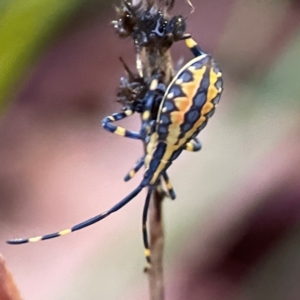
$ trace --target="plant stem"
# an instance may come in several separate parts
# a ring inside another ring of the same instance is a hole
[[[149,214],[150,247],[151,253],[151,262],[152,268],[147,271],[149,284],[150,300],[164,300],[164,282],[163,261],[164,239],[163,216],[162,205],[164,194],[155,190],[152,197],[150,205]],[[164,80],[167,85],[170,82],[173,74],[173,70],[171,60],[170,51],[167,51],[163,56],[155,57],[153,59],[153,53],[149,54],[147,51],[143,51],[141,59],[144,63],[143,64],[147,71],[150,72],[159,66],[165,75]]]
[[[163,255],[164,245],[164,236],[163,221],[162,202],[165,195],[155,190],[152,197],[150,205],[149,214],[150,247],[151,255],[151,268],[147,270],[149,286],[150,300],[165,300],[164,291]],[[173,76],[173,69],[171,57],[169,50],[162,54],[158,51],[154,51],[145,47],[137,49],[137,68],[142,74],[144,78],[150,78],[154,70],[160,70],[164,76],[163,80],[166,85],[170,83]],[[135,5],[142,1],[149,6],[155,5],[155,4],[162,8],[165,14],[173,5],[175,0],[132,0],[132,4]]]
[[[163,261],[164,239],[164,235],[162,215],[162,204],[163,196],[155,190],[154,195],[151,202],[150,209],[150,216],[149,220],[150,236],[151,244],[150,242],[152,268],[148,270],[148,274],[150,297],[151,300],[164,300],[164,284]]]

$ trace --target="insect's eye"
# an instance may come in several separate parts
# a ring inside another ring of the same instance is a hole
[[[183,35],[185,31],[186,27],[185,21],[183,17],[181,16],[174,16],[170,21],[167,27],[167,31],[173,34],[174,40],[178,40],[178,39],[182,38]]]
[[[162,19],[160,23],[160,25],[158,29],[162,34],[163,34],[166,28],[166,26],[168,22],[166,20]]]

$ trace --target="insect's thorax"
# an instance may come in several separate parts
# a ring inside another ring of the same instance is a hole
[[[222,89],[222,83],[221,72],[210,56],[205,54],[192,60],[179,71],[167,89],[161,104],[157,118],[156,127],[150,138],[147,148],[147,156],[145,162],[148,173],[152,173],[150,184],[154,184],[163,171],[167,169],[172,162],[180,153],[185,144],[197,136],[200,131],[206,126],[208,118],[212,116],[219,100]]]

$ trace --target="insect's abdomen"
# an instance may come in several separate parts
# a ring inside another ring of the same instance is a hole
[[[180,70],[169,86],[164,97],[160,107],[155,131],[152,135],[147,147],[147,155],[145,163],[148,170],[148,177],[151,176],[150,184],[154,184],[160,175],[182,151],[182,147],[193,138],[206,126],[208,119],[212,116],[219,101],[223,88],[222,74],[219,68],[212,59],[210,55],[206,54],[195,58]]]
[[[156,130],[158,134],[158,139],[166,141],[166,143],[175,145],[179,148],[196,135],[206,126],[208,118],[212,116],[219,101],[222,90],[222,75],[220,70],[209,55],[203,55],[192,60],[186,67],[182,69],[172,82],[168,89],[161,105],[159,119]]]

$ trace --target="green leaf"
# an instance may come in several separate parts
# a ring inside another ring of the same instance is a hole
[[[4,0],[0,1],[0,112],[7,105],[9,96],[14,86],[26,69],[39,55],[49,39],[62,25],[68,18],[75,11],[82,0]]]

